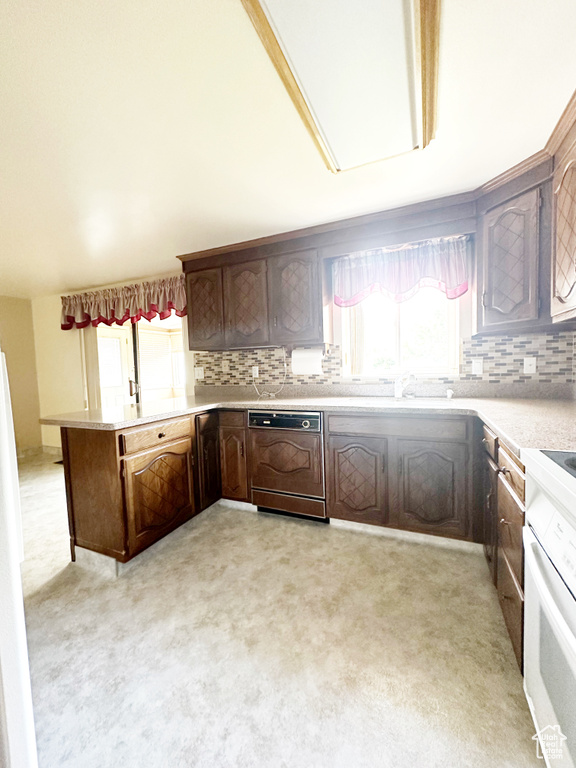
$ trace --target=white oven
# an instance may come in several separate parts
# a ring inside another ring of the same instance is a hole
[[[526,526],[524,530],[525,573],[524,644],[524,687],[535,724],[538,754],[549,765],[576,768],[576,472],[568,472],[563,463],[568,455],[557,452],[526,451],[521,454],[526,467]]]

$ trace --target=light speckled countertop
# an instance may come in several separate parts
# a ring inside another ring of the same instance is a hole
[[[576,401],[541,399],[537,400],[519,399],[419,398],[398,400],[388,397],[340,397],[261,400],[255,399],[206,399],[198,396],[101,410],[84,411],[42,418],[41,424],[102,430],[116,430],[216,408],[226,408],[280,410],[310,410],[424,415],[429,414],[472,415],[477,416],[500,436],[518,456],[524,448],[539,448],[576,451]]]

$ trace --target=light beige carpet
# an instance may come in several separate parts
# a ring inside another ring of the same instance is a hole
[[[23,571],[40,768],[178,768],[182,767],[351,768],[515,768],[536,765],[532,724],[522,690],[522,683],[481,551],[466,552],[241,510],[220,502],[141,555],[117,580],[102,577],[69,563],[63,469],[45,458],[24,461],[21,469],[27,559]]]

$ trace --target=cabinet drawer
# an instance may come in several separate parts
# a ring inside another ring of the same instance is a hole
[[[519,468],[518,463],[508,454],[504,448],[500,445],[498,449],[498,464],[502,474],[518,496],[523,502],[525,499],[525,477],[523,471]]]
[[[190,419],[187,417],[181,419],[165,422],[157,422],[151,425],[145,427],[141,427],[125,432],[120,435],[120,441],[121,449],[123,454],[128,454],[155,447],[168,441],[191,436],[191,430]]]
[[[498,558],[498,596],[503,615],[517,660],[522,671],[523,622],[523,614],[524,598],[523,593],[515,578],[504,553],[500,550]]]
[[[524,510],[513,495],[503,477],[499,474],[498,485],[498,547],[506,553],[507,560],[519,584],[523,585],[523,553],[522,530],[524,522]]]
[[[225,427],[243,427],[245,424],[245,411],[219,411],[219,425]]]
[[[328,429],[329,433],[352,434],[371,436],[392,436],[455,440],[466,441],[468,432],[466,419],[426,418],[376,416],[361,416],[355,415],[345,416],[329,414],[328,419]]]
[[[483,434],[482,441],[484,449],[493,460],[497,462],[498,444],[498,439],[496,435],[485,425],[483,425]]]

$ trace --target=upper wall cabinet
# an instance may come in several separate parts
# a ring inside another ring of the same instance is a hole
[[[256,346],[268,343],[269,338],[268,329],[268,313],[266,261],[260,260],[223,268],[224,281],[225,344],[227,348]]]
[[[291,344],[318,344],[324,341],[323,331],[322,294],[317,250],[306,250],[301,252],[187,272],[186,280],[188,313],[189,345],[190,350],[220,350]]]
[[[269,259],[270,339],[274,344],[305,343],[322,343],[322,301],[317,250],[309,250],[293,254],[274,257]]]
[[[477,316],[476,333],[518,333],[542,330],[552,327],[551,308],[551,258],[553,239],[553,191],[552,186],[553,160],[550,156],[537,165],[503,183],[489,184],[477,202]]]
[[[223,348],[225,342],[224,331],[223,297],[222,286],[222,269],[209,269],[196,272],[188,273],[186,279],[188,330],[190,349],[214,350]]]
[[[554,192],[556,235],[555,240],[556,246],[552,264],[552,301],[551,312],[555,322],[576,317],[576,144],[574,143],[554,172]]]
[[[483,289],[482,299],[484,328],[490,328],[538,318],[539,306],[538,288],[539,232],[539,189],[537,188],[514,198],[490,210],[483,217]]]

